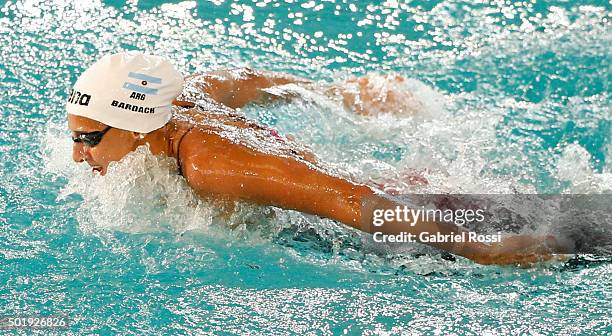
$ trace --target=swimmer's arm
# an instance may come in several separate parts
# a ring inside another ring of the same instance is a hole
[[[398,96],[397,89],[386,90],[383,94],[377,86],[370,85],[370,75],[357,78],[350,78],[339,84],[333,84],[315,83],[309,80],[281,73],[240,68],[232,70],[215,71],[186,77],[187,81],[211,97],[215,101],[231,108],[240,108],[252,102],[257,101],[261,102],[292,98],[292,94],[275,94],[269,93],[264,90],[270,87],[294,83],[305,85],[311,89],[318,90],[331,97],[340,97],[344,107],[358,114],[371,115],[390,112],[408,114],[416,112],[402,100],[402,95]],[[405,81],[404,77],[397,75],[387,75],[382,78],[393,87]],[[186,107],[193,107],[194,103],[178,101],[174,101],[175,105]]]
[[[292,76],[286,74],[264,71],[254,70],[247,68],[240,68],[240,69],[217,71],[197,75],[189,76],[185,79],[192,82],[197,87],[216,101],[229,107],[234,108],[240,108],[251,102],[259,100],[265,97],[272,97],[261,90],[274,86],[292,83],[308,83],[308,80]],[[178,106],[183,106],[184,102],[175,102]]]
[[[230,200],[242,199],[264,205],[273,205],[333,219],[357,229],[371,233],[373,228],[369,219],[362,218],[361,203],[366,197],[373,199],[382,207],[391,208],[403,204],[382,196],[367,186],[356,184],[342,178],[327,174],[311,165],[291,158],[278,156],[255,151],[245,146],[233,143],[217,135],[194,130],[186,136],[181,153],[182,170],[190,186],[200,195],[226,198]],[[473,260],[480,263],[513,263],[524,260],[525,256],[515,253],[520,248],[533,245],[537,242],[518,238],[508,243],[488,245],[476,242],[454,243],[427,243],[432,246]],[[386,223],[378,229],[386,234],[411,233],[415,235],[425,232],[432,234],[457,234],[464,230],[454,225],[434,222],[420,222],[413,226],[402,223]]]

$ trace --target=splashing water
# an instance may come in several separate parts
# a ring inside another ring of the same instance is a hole
[[[232,206],[199,199],[176,173],[175,161],[153,156],[143,147],[112,166],[104,178],[72,163],[63,107],[70,88],[80,73],[103,54],[135,48],[168,57],[185,74],[239,66],[285,72],[315,80],[323,87],[368,74],[373,77],[372,89],[382,93],[395,90],[409,113],[359,116],[343,107],[340,98],[323,94],[314,87],[284,87],[300,94],[284,103],[243,108],[244,114],[312,148],[319,158],[358,181],[384,183],[403,193],[609,193],[612,188],[612,131],[609,101],[609,3],[600,1],[556,2],[387,1],[383,2],[274,1],[244,2],[220,1],[128,1],[54,2],[18,0],[0,4],[0,234],[0,315],[73,315],[73,334],[235,333],[246,334],[322,333],[327,334],[511,334],[515,332],[553,334],[604,334],[609,328],[610,261],[589,256],[528,270],[480,266],[421,247],[392,250],[366,244],[360,233],[329,220],[290,211],[239,203]],[[383,79],[388,74],[399,74],[407,80],[398,86]],[[406,177],[422,176],[428,184],[413,184]]]

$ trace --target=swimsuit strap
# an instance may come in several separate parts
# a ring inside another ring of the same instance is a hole
[[[179,141],[176,152],[177,153],[177,157],[178,171],[179,175],[183,175],[182,170],[182,165],[180,157],[180,147],[184,138],[195,126],[193,126],[190,128],[185,132],[184,132]]]

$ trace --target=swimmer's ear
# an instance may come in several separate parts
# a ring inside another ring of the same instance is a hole
[[[179,101],[175,99],[176,100],[173,100],[172,104],[180,107],[191,108],[195,106],[195,104],[191,102],[181,101]]]

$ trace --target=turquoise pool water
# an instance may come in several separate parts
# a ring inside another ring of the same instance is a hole
[[[415,246],[418,253],[399,253],[361,244],[360,234],[332,222],[288,211],[240,204],[234,216],[223,223],[215,219],[216,206],[199,201],[172,171],[172,164],[139,151],[129,157],[104,178],[91,176],[86,168],[71,163],[69,135],[65,123],[64,100],[80,72],[105,53],[137,48],[169,57],[186,74],[239,65],[284,72],[329,82],[369,73],[400,73],[421,89],[416,96],[428,112],[412,118],[391,117],[363,118],[343,110],[337,102],[309,90],[291,103],[245,107],[244,113],[309,145],[322,159],[358,178],[384,180],[417,171],[431,182],[426,186],[398,186],[404,192],[508,193],[523,192],[609,193],[612,189],[612,133],[610,105],[610,4],[605,1],[526,1],[522,2],[424,1],[251,1],[239,3],[218,1],[94,1],[90,2],[10,1],[0,4],[0,316],[67,315],[72,323],[68,331],[37,331],[41,334],[239,334],[262,335],[311,334],[602,335],[611,333],[611,260],[591,257],[528,269],[476,265],[463,259],[447,260],[434,251]],[[0,334],[33,334],[33,330],[0,330]]]

